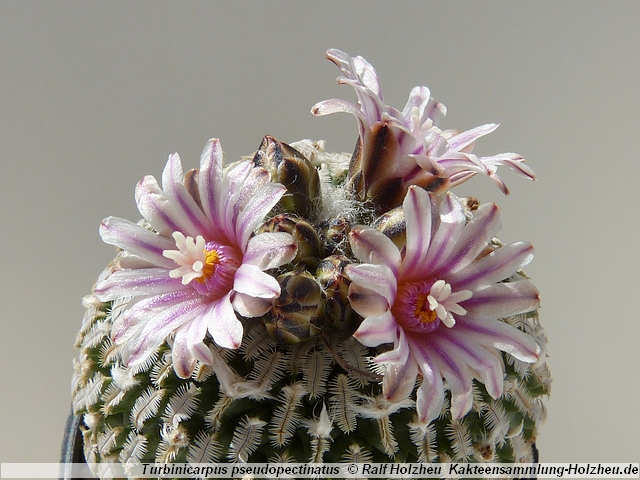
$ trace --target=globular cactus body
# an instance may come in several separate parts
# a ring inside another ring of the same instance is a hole
[[[145,177],[135,192],[144,220],[137,224],[110,216],[101,227],[102,238],[120,250],[84,302],[86,313],[75,345],[79,348],[72,389],[74,414],[81,416],[86,461],[94,467],[101,463],[322,462],[534,462],[539,425],[545,418],[544,398],[550,393],[550,375],[545,363],[546,338],[538,320],[539,294],[521,269],[532,259],[533,246],[522,241],[504,246],[496,237],[502,219],[498,206],[456,197],[445,189],[481,172],[506,189],[494,170],[504,164],[527,176],[533,175],[515,153],[479,158],[471,153],[472,141],[493,130],[493,123],[459,135],[436,127],[445,112],[424,87],[416,87],[402,113],[383,104],[375,71],[364,59],[333,50],[328,55],[346,74],[344,81],[356,87],[358,106],[336,101],[321,102],[312,110],[319,115],[345,110],[356,115],[360,128],[358,148],[347,166],[344,154],[325,153],[323,142],[298,141],[298,149],[267,136],[251,159],[224,168],[218,140],[209,141],[198,168],[183,175],[179,157],[171,155],[162,176],[162,189],[153,177]],[[342,210],[332,215],[326,198],[336,199]]]

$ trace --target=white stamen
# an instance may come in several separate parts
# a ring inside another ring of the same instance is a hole
[[[452,293],[451,285],[442,280],[438,280],[432,286],[429,294],[427,298],[431,310],[436,312],[438,317],[449,329],[455,325],[455,320],[452,314],[464,315],[468,312],[457,303],[471,298],[472,292],[468,290],[463,290]]]
[[[182,284],[186,285],[195,279],[204,276],[203,272],[205,261],[205,249],[206,243],[203,237],[198,235],[195,240],[189,236],[185,237],[181,232],[176,231],[172,235],[176,243],[177,250],[163,250],[163,256],[172,260],[179,266],[168,273],[171,278],[178,278],[182,277]]]

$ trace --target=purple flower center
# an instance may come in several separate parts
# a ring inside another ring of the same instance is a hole
[[[443,280],[426,280],[428,281],[410,282],[399,285],[398,292],[392,311],[396,319],[404,328],[416,332],[427,333],[437,329],[441,322],[451,329],[455,324],[454,313],[458,315],[466,315],[466,310],[457,303],[472,298],[472,292],[468,290],[461,290],[453,293],[451,286]]]
[[[197,292],[214,300],[226,295],[233,287],[234,276],[236,271],[242,263],[242,255],[235,248],[212,241],[205,244],[204,238],[198,234],[195,240],[191,237],[186,237],[180,232],[175,231],[172,236],[176,242],[176,250],[164,250],[162,255],[175,261],[177,267],[169,272],[170,278],[181,278],[184,285],[190,284]]]
[[[436,311],[431,309],[428,298],[434,281],[407,282],[399,285],[398,292],[392,310],[395,320],[406,330],[416,332],[427,333],[436,330],[439,326],[441,322],[437,315]]]
[[[191,283],[198,293],[209,296],[213,299],[217,299],[225,295],[233,288],[233,284],[235,273],[241,264],[241,257],[234,248],[214,242],[208,242],[204,250],[205,260],[202,271],[203,275],[195,279],[196,281]]]

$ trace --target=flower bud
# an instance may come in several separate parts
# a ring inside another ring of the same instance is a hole
[[[396,207],[377,218],[374,223],[373,227],[391,239],[400,250],[405,246],[406,240],[406,225],[404,213],[401,207]]]
[[[320,261],[316,273],[316,277],[325,295],[325,313],[324,318],[327,325],[342,329],[345,329],[351,323],[353,311],[348,300],[348,290],[350,281],[344,277],[342,273],[345,266],[351,263],[348,258],[341,255],[332,255]]]
[[[297,243],[298,248],[297,253],[293,260],[293,263],[303,263],[306,267],[311,269],[317,266],[321,252],[321,246],[320,239],[314,228],[308,221],[289,214],[281,214],[272,218],[263,225],[258,231],[258,233],[269,232],[285,232],[291,234]]]
[[[324,249],[324,256],[328,256],[336,254],[343,254],[348,255],[349,251],[348,234],[350,230],[350,222],[344,218],[337,217],[329,220],[320,225],[319,229],[319,233]]]
[[[312,275],[306,272],[287,272],[277,278],[281,288],[281,293],[271,311],[271,318],[265,319],[265,325],[269,334],[275,338],[278,342],[292,344],[307,340],[323,331],[319,327],[323,315],[324,303],[322,296],[322,291]]]
[[[281,183],[287,188],[287,192],[280,201],[279,205],[285,212],[294,213],[305,218],[314,219],[321,208],[321,196],[319,175],[315,167],[298,151],[292,147],[270,136],[265,136],[253,158],[254,165],[264,167],[271,174],[271,181]]]

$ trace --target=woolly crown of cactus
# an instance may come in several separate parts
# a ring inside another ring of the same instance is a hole
[[[134,197],[143,219],[136,223],[112,216],[104,220],[99,230],[103,241],[118,248],[116,256],[84,301],[86,312],[76,343],[78,350],[72,389],[74,414],[80,416],[86,461],[98,471],[99,463],[174,462],[528,462],[536,457],[535,441],[545,414],[543,400],[550,392],[550,377],[545,361],[546,338],[538,321],[539,293],[522,270],[532,259],[533,247],[524,241],[505,245],[497,239],[503,218],[496,204],[456,196],[452,189],[476,174],[487,175],[505,194],[509,191],[496,172],[502,165],[531,180],[536,177],[518,154],[504,153],[484,157],[471,153],[476,140],[498,128],[493,123],[462,132],[438,128],[447,110],[423,87],[414,87],[402,111],[385,104],[376,72],[366,60],[331,49],[326,54],[344,73],[337,81],[355,88],[357,104],[332,98],[312,107],[315,116],[347,111],[357,119],[359,135],[353,155],[325,151],[325,142],[306,140],[285,144],[268,135],[248,159],[226,165],[218,139],[207,142],[197,168],[185,172],[178,154],[170,155],[159,181],[148,175],[137,184]]]

